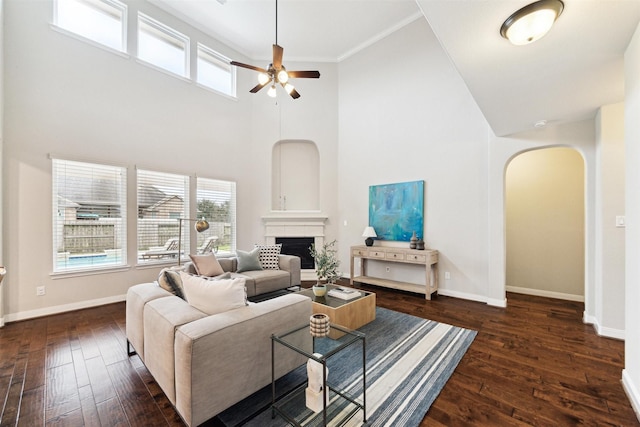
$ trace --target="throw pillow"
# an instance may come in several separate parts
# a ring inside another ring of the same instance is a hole
[[[182,280],[183,287],[187,302],[192,306],[206,314],[211,315],[224,312],[245,306],[247,302],[245,282],[244,278],[213,280],[208,280],[202,277],[194,276],[180,271],[180,276]]]
[[[260,245],[256,244],[255,247],[259,249],[259,261],[262,268],[266,270],[270,269],[279,270],[279,255],[281,251],[282,244],[268,245]]]
[[[189,255],[195,267],[196,271],[198,275],[207,276],[211,277],[220,275],[224,273],[224,271],[220,265],[217,259],[213,253],[210,253],[206,255]]]
[[[229,279],[232,277],[231,274],[231,272],[224,272],[226,273],[216,276],[212,277],[208,277],[207,280],[214,281],[216,280]]]
[[[262,270],[259,260],[259,248],[256,248],[250,252],[240,251],[242,250],[237,250],[238,264],[237,268],[237,272],[240,273],[246,271],[258,270]]]
[[[159,286],[171,293],[185,300],[185,297],[183,292],[182,281],[178,270],[174,270],[173,268],[164,268],[160,273],[158,278],[158,282]]]

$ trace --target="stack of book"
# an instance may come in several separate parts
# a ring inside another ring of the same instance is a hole
[[[341,287],[331,289],[328,293],[329,296],[334,297],[345,300],[349,300],[361,296],[360,292],[354,289],[347,288]]]

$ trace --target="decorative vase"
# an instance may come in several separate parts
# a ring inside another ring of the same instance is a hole
[[[423,240],[421,239],[419,239],[416,244],[416,249],[420,250],[424,250],[425,248],[425,244]]]
[[[314,284],[312,288],[314,295],[320,297],[325,296],[327,289],[326,285],[318,282],[319,283]]]
[[[316,313],[318,314],[313,314],[310,318],[310,334],[315,337],[323,337],[329,334],[330,326],[330,319],[328,315],[320,313]]]
[[[415,231],[414,230],[412,236],[410,239],[410,248],[412,249],[416,249],[418,239]]]

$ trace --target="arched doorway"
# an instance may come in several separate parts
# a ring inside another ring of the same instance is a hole
[[[580,153],[572,148],[554,147],[523,152],[512,159],[507,166],[505,177],[506,275],[506,291],[579,301],[584,301],[585,289],[585,162]]]

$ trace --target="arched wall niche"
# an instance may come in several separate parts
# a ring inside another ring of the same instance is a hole
[[[319,151],[315,143],[309,140],[280,140],[274,144],[272,151],[272,198],[271,207],[272,211],[320,211]]]

